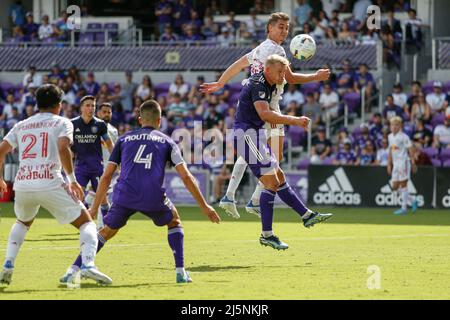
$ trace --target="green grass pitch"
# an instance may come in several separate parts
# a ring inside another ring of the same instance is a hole
[[[78,233],[72,226],[61,226],[45,213],[40,214],[28,235],[17,260],[13,283],[8,287],[0,289],[0,299],[262,299],[450,299],[450,211],[420,210],[415,215],[393,216],[392,210],[344,208],[329,208],[336,215],[329,222],[307,229],[300,224],[296,213],[287,209],[276,209],[274,231],[291,246],[287,251],[281,252],[259,245],[260,221],[242,211],[241,220],[233,221],[220,211],[223,220],[220,225],[213,225],[195,208],[178,207],[185,230],[185,260],[194,282],[190,284],[176,285],[173,258],[167,243],[167,232],[165,228],[159,228],[140,214],[136,215],[118,235],[107,244],[97,257],[97,266],[113,278],[114,284],[109,287],[99,287],[95,283],[84,280],[80,289],[70,289],[58,286],[58,280],[78,253]],[[9,229],[14,221],[11,204],[1,204],[0,257],[3,262]],[[380,269],[379,283],[371,281],[379,274],[371,274],[369,266],[376,266]],[[368,282],[376,285],[368,288]]]

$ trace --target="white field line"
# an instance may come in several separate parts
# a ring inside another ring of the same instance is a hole
[[[419,238],[424,238],[431,237],[429,238],[442,237],[450,237],[450,234],[404,234],[402,235],[394,235],[372,236],[354,236],[332,237],[323,237],[301,238],[287,238],[282,240],[289,241],[318,241],[341,240],[373,239],[396,239]],[[155,242],[157,243],[123,244],[110,244],[106,246],[109,248],[118,248],[141,247],[153,247],[166,246],[168,242]],[[56,250],[75,250],[80,248],[77,246],[43,246],[41,247],[24,247],[21,251],[49,250],[51,251]],[[225,240],[194,240],[189,243],[221,243],[225,241],[227,242],[242,243],[255,243],[259,240]],[[6,249],[0,249],[0,253],[6,251]]]

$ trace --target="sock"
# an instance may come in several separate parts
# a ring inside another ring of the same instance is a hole
[[[80,242],[81,252],[82,264],[86,266],[94,266],[94,260],[96,255],[98,243],[97,232],[95,223],[91,221],[84,224],[79,228],[80,234]]]
[[[227,188],[226,195],[228,199],[233,200],[234,200],[237,189],[242,179],[247,167],[247,163],[245,161],[242,157],[239,157],[235,163],[229,183]]]
[[[5,263],[9,260],[13,267],[16,258],[21,246],[25,239],[26,234],[29,228],[23,224],[19,222],[15,222],[11,228],[8,240]]]
[[[184,268],[184,232],[182,227],[180,226],[176,226],[178,227],[170,228],[168,231],[168,241],[169,245],[171,248],[174,256],[176,269],[177,268]]]
[[[308,218],[311,212],[303,203],[290,186],[287,182],[284,182],[279,188],[277,192],[277,193],[281,200],[285,203],[300,215],[304,219]]]
[[[265,188],[263,184],[260,182],[258,182],[255,189],[253,194],[251,198],[252,203],[257,206],[259,204],[261,193],[264,189]]]
[[[99,234],[97,234],[98,240],[97,248],[96,252],[98,253],[103,247],[106,242],[106,240]],[[81,268],[82,264],[82,260],[81,253],[74,262],[72,266],[73,267],[78,267],[78,269]]]
[[[402,200],[402,204],[401,206],[402,210],[407,210],[407,205],[409,197],[409,193],[407,188],[404,188],[399,190],[401,192]]]
[[[274,234],[273,231],[262,231],[262,236],[265,238],[267,238],[273,235]]]
[[[276,193],[266,189],[264,189],[261,194],[260,199],[260,206],[262,226],[262,230],[263,232],[268,231],[272,231],[274,203],[274,201]]]

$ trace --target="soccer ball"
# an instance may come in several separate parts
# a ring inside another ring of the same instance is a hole
[[[290,50],[293,56],[297,59],[302,61],[306,61],[312,58],[316,51],[316,44],[313,38],[307,34],[301,34],[296,36],[291,40],[290,45]]]

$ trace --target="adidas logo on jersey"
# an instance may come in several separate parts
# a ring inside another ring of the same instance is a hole
[[[448,208],[450,208],[450,189],[447,190],[447,195],[442,198],[442,203],[443,207]]]
[[[393,192],[391,182],[381,188],[379,193],[375,196],[375,201],[378,206],[401,206],[402,203],[401,194],[397,192],[397,193]],[[417,194],[417,190],[411,180],[409,180],[407,186],[410,196],[414,196],[418,203],[419,208],[420,207],[424,206],[424,196]],[[408,205],[411,205],[413,199],[408,199]]]
[[[81,132],[81,131],[78,127],[77,129],[76,127],[75,132]]]
[[[334,171],[333,175],[327,178],[326,182],[319,186],[319,192],[316,192],[313,196],[313,200],[316,204],[337,205],[361,205],[361,195],[355,192],[343,168],[339,168]]]

